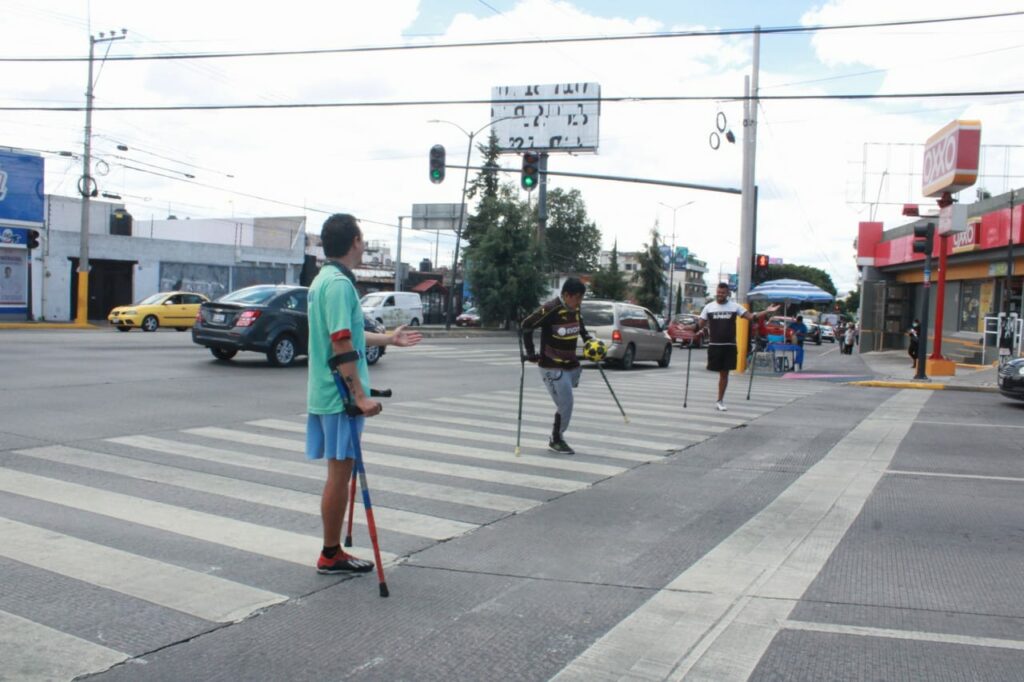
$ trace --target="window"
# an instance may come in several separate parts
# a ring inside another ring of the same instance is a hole
[[[614,306],[610,303],[601,303],[584,301],[581,306],[581,311],[583,322],[587,327],[594,328],[604,326],[610,326],[614,324]]]
[[[183,302],[190,305],[195,304],[201,304],[204,300],[201,296],[194,294],[184,294],[183,297]]]
[[[647,319],[649,326],[650,331],[655,332],[660,331],[660,325],[655,317],[648,311],[644,310],[644,314]]]
[[[386,307],[393,307],[395,304],[395,300],[394,296],[389,296],[385,301],[383,305]]]
[[[636,329],[649,330],[649,325],[646,312],[642,309],[634,306],[623,306],[619,315],[620,326]]]
[[[182,304],[183,300],[181,295],[175,295],[169,297],[164,303],[164,305],[178,305]]]
[[[276,287],[270,286],[255,286],[238,290],[221,297],[218,301],[246,304],[265,304],[276,295],[277,291]]]

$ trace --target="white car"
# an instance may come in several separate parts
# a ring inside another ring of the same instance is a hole
[[[413,292],[385,292],[367,293],[361,300],[361,306],[365,314],[389,328],[394,328],[402,325],[419,326],[423,319],[423,307],[420,295]]]
[[[827,341],[831,343],[835,343],[836,341],[835,333],[834,329],[831,325],[827,324],[820,324],[821,334],[821,338],[820,336],[822,342]]]

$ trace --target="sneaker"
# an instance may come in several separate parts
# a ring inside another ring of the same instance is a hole
[[[572,455],[575,451],[562,439],[555,441],[549,441],[549,450],[558,454]]]
[[[725,406],[724,401],[717,401],[715,404],[716,410],[724,412],[728,409],[726,405]]]
[[[317,562],[317,572],[321,574],[360,573],[368,572],[373,570],[374,566],[373,562],[357,558],[340,550],[333,558],[327,558],[322,552]]]

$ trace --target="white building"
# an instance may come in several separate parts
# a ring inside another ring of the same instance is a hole
[[[283,217],[181,220],[126,220],[122,204],[94,201],[90,202],[89,239],[89,319],[104,319],[113,306],[132,303],[156,292],[179,289],[216,297],[242,287],[260,283],[298,283],[305,253],[305,217]],[[36,320],[63,321],[74,318],[80,245],[81,201],[74,197],[46,196],[46,220],[40,247],[31,252],[32,311]]]

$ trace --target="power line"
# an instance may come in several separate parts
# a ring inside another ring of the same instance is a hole
[[[421,50],[516,46],[542,44],[564,44],[678,38],[721,37],[759,34],[794,34],[838,30],[849,30],[935,24],[1002,18],[1024,15],[1024,10],[990,14],[866,23],[802,26],[791,25],[775,27],[653,32],[614,35],[516,39],[491,41],[467,41],[452,43],[433,43],[294,50],[227,52],[168,53],[149,55],[122,55],[109,58],[110,61],[146,61],[294,56]],[[87,61],[86,57],[0,57],[0,62],[78,62]]]
[[[755,98],[733,95],[673,95],[584,97],[573,99],[573,103],[596,103],[600,104],[631,103],[707,101],[721,102],[728,101],[736,102],[756,99],[762,101],[803,101],[916,99],[1017,96],[1024,94],[1024,90],[991,90],[987,91],[956,91],[901,93],[864,93],[785,95],[759,95]],[[124,111],[144,112],[177,111],[265,110],[296,109],[428,107],[432,106],[491,105],[491,99],[449,99],[445,100],[406,100],[378,101],[370,100],[346,102],[246,104],[154,105],[94,106],[93,111],[119,112]],[[80,112],[85,110],[84,106],[39,107],[23,106],[0,106],[0,111],[51,112]],[[565,99],[543,98],[531,98],[529,103],[564,103]]]

